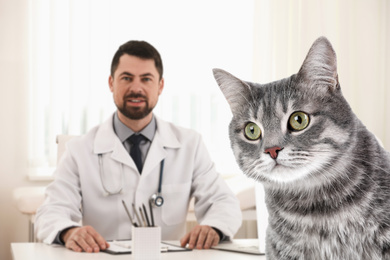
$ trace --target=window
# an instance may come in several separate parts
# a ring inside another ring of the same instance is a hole
[[[212,75],[212,68],[218,67],[228,71],[243,79],[250,80],[252,76],[253,36],[253,1],[228,1],[224,0],[210,1],[191,1],[169,0],[162,1],[76,0],[65,1],[45,0],[30,0],[30,109],[30,147],[29,151],[30,163],[35,175],[42,176],[51,175],[56,163],[56,135],[61,134],[81,135],[107,118],[116,110],[107,84],[112,56],[120,45],[131,39],[148,41],[158,49],[164,62],[165,87],[154,113],[165,120],[196,130],[201,133],[219,172],[226,174],[233,174],[239,172],[232,153],[228,136],[228,127],[231,117],[230,109]]]

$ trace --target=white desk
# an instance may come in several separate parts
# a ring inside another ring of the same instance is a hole
[[[119,260],[125,259],[129,260],[133,258],[131,254],[119,255],[111,255],[103,252],[97,253],[78,253],[65,248],[66,247],[55,245],[48,245],[41,243],[12,243],[11,246],[13,260],[54,260],[52,259],[61,260],[74,260],[83,259],[81,260],[100,259],[108,260],[112,259]],[[236,259],[245,260],[264,260],[266,259],[264,255],[254,255],[238,253],[210,249],[208,250],[196,250],[180,252],[161,253],[161,260],[169,259],[170,260],[184,260],[182,259],[190,260],[194,259],[209,260],[221,259],[228,260],[238,260]]]

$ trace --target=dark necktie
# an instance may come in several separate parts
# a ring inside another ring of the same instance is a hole
[[[137,167],[140,174],[141,174],[143,166],[142,159],[142,157],[139,145],[141,141],[145,139],[145,137],[141,134],[138,135],[134,134],[128,138],[129,141],[132,145],[130,150],[130,154]]]

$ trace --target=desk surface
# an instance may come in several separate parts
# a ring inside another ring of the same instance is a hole
[[[111,255],[103,252],[97,253],[79,253],[69,250],[62,246],[54,245],[48,245],[41,243],[12,243],[11,246],[13,260],[28,260],[32,259],[47,260],[51,259],[62,260],[76,260],[80,259],[84,260],[95,259],[103,259],[105,260],[114,259],[118,260],[125,259],[129,260],[134,258],[128,254],[124,255]],[[186,259],[190,260],[194,259],[209,260],[221,259],[228,260],[249,260],[253,259],[262,260],[266,259],[264,255],[254,255],[223,251],[210,249],[211,250],[195,250],[183,252],[162,253],[160,259],[163,260],[167,259],[172,260]]]

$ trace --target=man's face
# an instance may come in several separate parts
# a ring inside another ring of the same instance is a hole
[[[126,117],[133,120],[139,120],[151,115],[151,112],[157,104],[158,98],[162,91],[164,84],[163,78],[160,81],[160,76],[152,59],[143,59],[125,54],[120,57],[119,63],[114,75],[114,77],[110,76],[109,81],[110,89],[113,94],[114,101],[120,113]]]

